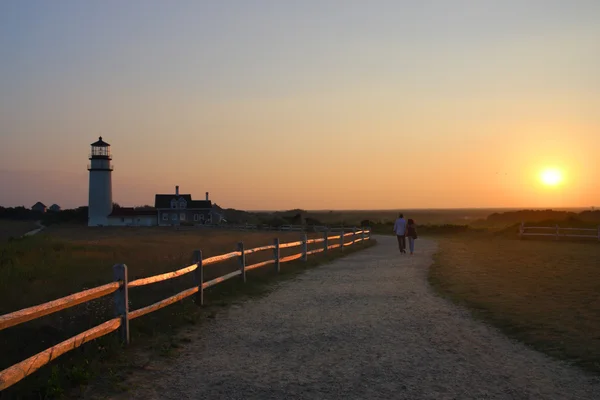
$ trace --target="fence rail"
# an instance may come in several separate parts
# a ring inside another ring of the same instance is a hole
[[[279,239],[274,239],[274,244],[244,250],[243,242],[239,242],[237,251],[203,259],[201,250],[194,251],[194,263],[178,270],[128,282],[126,264],[113,265],[114,282],[80,292],[55,300],[0,316],[0,330],[33,320],[113,293],[117,312],[115,318],[98,325],[28,358],[0,372],[0,391],[10,387],[61,355],[90,341],[118,330],[124,343],[129,344],[129,321],[165,307],[195,294],[197,305],[204,305],[203,290],[240,275],[246,283],[246,272],[275,263],[277,273],[280,271],[280,264],[300,259],[306,261],[308,256],[337,248],[341,249],[371,239],[371,230],[366,228],[359,230],[353,228],[348,234],[343,229],[339,235],[331,236],[325,231],[322,238],[308,239],[306,234],[302,234],[302,240],[288,243],[279,243]],[[165,299],[139,309],[129,311],[128,288],[144,286],[182,276],[192,272],[194,276],[194,286]],[[203,278],[203,267],[228,260],[235,258],[239,259],[240,269],[205,282]],[[273,259],[246,266],[245,255],[273,249]],[[280,257],[280,249],[300,247],[302,252],[284,257]],[[308,251],[308,244],[323,243],[323,247]],[[350,236],[352,240],[346,243],[345,239]],[[338,240],[337,244],[329,244],[334,240]]]
[[[600,225],[596,228],[582,228],[560,227],[559,225],[542,227],[540,226],[525,226],[525,222],[522,222],[519,229],[519,237],[530,236],[553,237],[558,241],[561,237],[566,238],[583,238],[596,239],[600,242]]]

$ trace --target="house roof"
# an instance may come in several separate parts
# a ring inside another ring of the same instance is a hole
[[[209,200],[192,200],[191,194],[181,194],[178,196],[175,194],[155,194],[155,208],[171,208],[171,200],[174,199],[178,200],[182,198],[186,201],[188,209],[201,209],[212,208],[212,202]]]
[[[121,207],[119,208],[114,208],[111,214],[107,215],[110,217],[116,217],[135,216],[139,216],[148,215],[157,216],[157,210],[136,210],[132,207]]]
[[[32,207],[32,208],[41,206],[42,207],[46,208],[46,205],[38,201],[38,202],[35,203]]]
[[[207,200],[195,200],[190,203],[188,203],[188,208],[203,209],[212,209],[212,204],[210,200],[206,201]]]
[[[60,208],[60,206],[56,204],[53,204],[49,207],[52,208]]]
[[[110,145],[102,140],[102,137],[100,136],[98,141],[95,142],[91,144],[91,146],[98,147],[109,147]]]
[[[155,208],[170,208],[171,200],[175,198],[178,200],[182,198],[189,204],[192,200],[190,194],[183,194],[178,196],[174,194],[155,194]]]

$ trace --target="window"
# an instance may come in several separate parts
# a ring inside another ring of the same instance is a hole
[[[209,214],[206,222],[209,224],[212,224],[212,214]]]
[[[200,221],[204,221],[205,219],[205,218],[204,214],[200,214]]]
[[[172,199],[171,202],[171,208],[176,209],[177,207],[177,203],[176,199]]]
[[[163,213],[162,215],[162,219],[165,221],[168,221],[168,213]]]
[[[172,215],[172,220],[175,221],[177,220],[177,215],[178,214],[174,213]]]
[[[181,199],[179,203],[179,208],[184,209],[186,208],[186,201],[183,199]]]
[[[180,219],[181,221],[185,221],[186,217],[185,219],[186,216],[185,213],[181,213],[180,215]]]
[[[122,216],[121,221],[122,222],[126,221],[125,220]]]
[[[199,215],[198,214],[194,214],[194,221],[198,221],[199,219]]]

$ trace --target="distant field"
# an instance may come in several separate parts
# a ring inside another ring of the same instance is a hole
[[[113,281],[112,266],[118,263],[126,263],[130,280],[174,270],[191,264],[193,250],[201,249],[204,257],[235,251],[238,242],[243,241],[246,248],[271,244],[277,236],[282,243],[300,240],[301,232],[252,232],[194,229],[178,230],[171,228],[89,228],[80,226],[55,225],[32,237],[0,243],[0,315]],[[114,316],[112,296],[108,296],[0,332],[0,370]],[[111,335],[61,358],[55,366],[61,365],[60,374],[48,366],[14,388],[14,398],[35,398],[56,395],[65,383],[75,381],[88,382],[91,368],[81,368],[82,363],[97,363],[111,351],[119,348]],[[145,343],[139,338],[166,337],[158,346],[159,351],[171,349],[177,343],[171,343],[173,327],[195,322],[199,312],[190,298],[132,322],[132,342]],[[178,278],[148,286],[131,289],[129,293],[131,310],[148,305],[193,286],[193,277],[189,274]],[[236,279],[206,290],[209,303],[226,303],[226,299],[241,291],[253,291],[253,285],[267,282],[274,274],[273,265],[248,272],[248,285],[242,285]],[[204,274],[207,280],[239,268],[238,260],[233,259],[228,262],[207,267]],[[274,257],[271,250],[247,256],[247,265]],[[303,268],[303,262],[282,264],[282,275]],[[280,250],[282,256],[300,252],[300,247]],[[310,256],[308,265],[325,256]],[[338,252],[334,250],[328,257],[335,257]],[[316,246],[309,245],[309,250]]]
[[[4,220],[0,220],[0,242],[4,241],[12,237],[20,237],[24,234],[30,231],[38,228],[34,221],[20,221]]]
[[[475,232],[475,230],[466,225],[456,225],[444,224],[432,225],[427,224],[423,225],[417,225],[418,236],[433,237],[453,235],[470,231]],[[394,235],[392,222],[384,224],[375,224],[371,226],[371,228],[375,234],[388,235]]]
[[[466,224],[479,219],[485,218],[492,213],[500,210],[490,209],[462,209],[430,210],[424,209],[418,210],[402,209],[397,211],[391,210],[375,210],[371,211],[367,210],[345,211],[308,211],[307,216],[318,220],[325,224],[338,223],[342,220],[347,225],[358,224],[363,220],[369,220],[375,223],[393,222],[398,216],[399,212],[403,213],[405,217],[414,219],[417,224]]]
[[[600,374],[600,273],[600,244],[596,242],[555,242],[513,239],[501,236],[467,234],[439,239],[439,252],[430,271],[430,283],[442,294],[456,302],[467,306],[478,316],[498,327],[509,335],[553,356],[570,360],[587,369]]]
[[[406,218],[413,218],[418,225],[469,225],[474,228],[501,229],[524,221],[536,224],[543,221],[558,223],[562,226],[569,226],[575,224],[580,220],[592,224],[594,228],[600,224],[600,211],[590,208],[539,210],[477,208],[469,209],[407,209],[389,210],[307,211],[306,216],[317,220],[325,224],[338,224],[342,222],[349,225],[358,224],[364,220],[368,220],[375,224],[383,224],[394,221],[401,211]]]

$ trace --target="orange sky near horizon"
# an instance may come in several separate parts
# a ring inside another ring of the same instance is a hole
[[[597,153],[600,148],[600,53],[596,50],[600,29],[600,3],[580,1],[542,5],[532,0],[499,2],[495,5],[459,0],[450,8],[442,1],[434,8],[405,1],[368,8],[367,3],[349,0],[348,8],[337,7],[334,2],[293,4],[193,4],[176,8],[158,3],[146,8],[136,3],[99,2],[89,6],[64,2],[35,10],[8,2],[0,5],[0,49],[4,55],[0,76],[0,130],[0,205],[29,207],[37,201],[69,207],[87,205],[89,145],[101,135],[113,147],[113,200],[125,206],[153,204],[154,194],[174,192],[174,185],[200,199],[207,190],[219,206],[243,209],[377,209],[502,207],[555,208],[600,206],[600,191]],[[539,176],[546,167],[560,169],[564,180],[557,186],[543,185]]]

